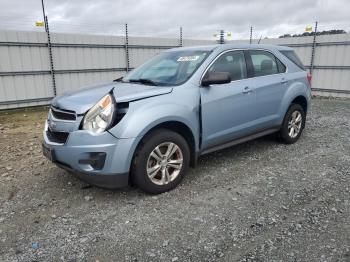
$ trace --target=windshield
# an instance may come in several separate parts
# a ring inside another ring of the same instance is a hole
[[[187,81],[193,74],[210,53],[209,51],[189,50],[175,51],[160,53],[142,65],[132,71],[123,78],[123,81],[128,82],[138,82],[144,84],[166,86],[179,85]]]

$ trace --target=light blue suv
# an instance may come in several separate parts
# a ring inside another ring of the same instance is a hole
[[[93,87],[62,95],[53,99],[44,132],[43,154],[59,166],[70,171],[89,183],[108,188],[122,187],[132,183],[148,193],[161,193],[172,189],[177,186],[186,173],[189,166],[195,166],[199,156],[233,145],[272,133],[277,133],[281,141],[288,144],[296,142],[300,136],[305,126],[306,115],[311,99],[310,78],[293,50],[287,47],[264,45],[213,45],[166,50],[124,76],[110,83]]]

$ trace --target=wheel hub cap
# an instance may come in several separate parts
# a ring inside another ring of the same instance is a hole
[[[183,161],[183,155],[181,149],[174,143],[170,142],[166,142],[159,145],[153,149],[148,158],[147,165],[147,174],[150,180],[154,183],[158,185],[164,185],[176,179],[180,172],[182,167]]]
[[[290,119],[288,123],[288,133],[291,138],[293,138],[297,137],[301,129],[302,125],[302,116],[300,112],[298,111],[294,111],[292,114]]]

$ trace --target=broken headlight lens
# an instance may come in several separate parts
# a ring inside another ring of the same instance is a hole
[[[86,114],[83,121],[83,129],[92,131],[94,133],[101,133],[107,130],[111,125],[113,121],[113,118],[115,109],[115,105],[112,96],[108,94],[98,101],[98,103],[89,110]]]

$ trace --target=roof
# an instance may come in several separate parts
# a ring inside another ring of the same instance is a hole
[[[218,50],[222,51],[230,49],[257,49],[278,50],[292,50],[292,48],[285,46],[274,45],[262,44],[217,44],[213,45],[197,46],[186,47],[182,47],[174,48],[167,51],[177,51],[181,50],[183,51],[187,50],[189,51],[193,50],[193,51],[197,50],[204,51],[212,51],[217,49]]]

